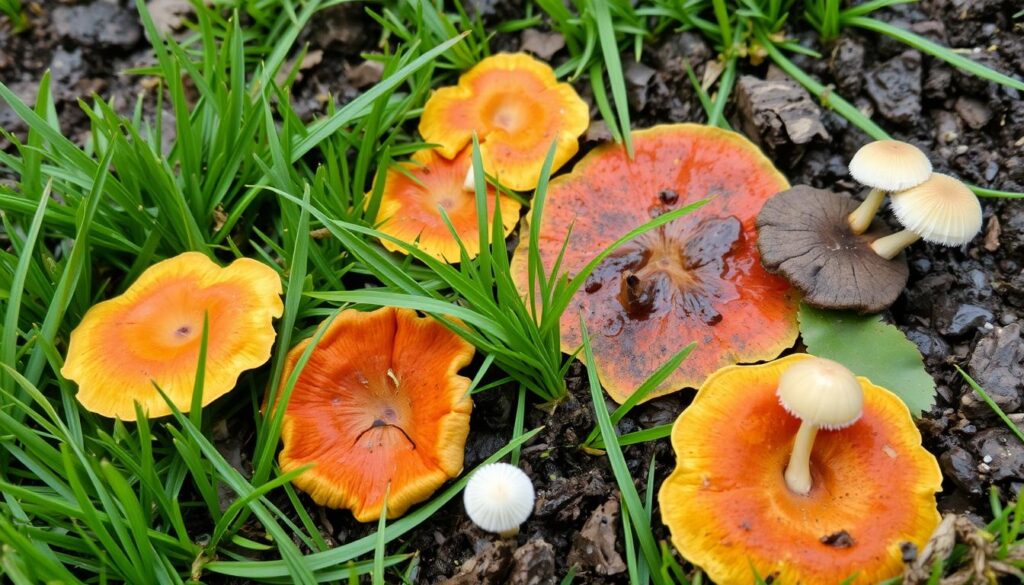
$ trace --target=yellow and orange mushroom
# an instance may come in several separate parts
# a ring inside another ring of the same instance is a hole
[[[392,168],[386,173],[378,217],[382,220],[379,231],[410,243],[415,242],[421,250],[442,261],[455,262],[460,261],[460,247],[444,220],[440,210],[444,211],[463,244],[469,257],[474,259],[479,253],[479,226],[475,193],[464,189],[463,182],[472,164],[471,149],[466,148],[450,161],[432,150],[420,150],[413,154],[411,163],[400,163],[401,170]],[[505,236],[509,234],[519,220],[520,203],[509,197],[498,197],[493,187],[488,186],[486,196],[488,212],[487,227],[491,227],[496,199],[499,206]],[[406,249],[387,239],[380,239],[386,249],[406,253]]]
[[[298,377],[285,409],[279,464],[284,473],[310,463],[314,466],[292,481],[322,506],[349,509],[361,523],[378,519],[387,493],[387,517],[400,517],[411,506],[426,499],[447,480],[461,473],[472,404],[467,392],[471,381],[457,373],[473,358],[474,348],[431,317],[421,317],[413,310],[386,307],[370,312],[343,310],[326,329]],[[290,351],[282,380],[282,391],[310,340],[305,340]]]
[[[798,332],[796,316],[799,295],[784,279],[765,272],[758,253],[755,219],[765,201],[789,184],[755,146],[738,134],[706,126],[679,123],[633,132],[634,160],[630,160],[622,146],[607,144],[589,152],[570,173],[554,179],[549,188],[537,242],[545,270],[550,270],[562,252],[563,242],[568,238],[561,269],[572,276],[578,273],[593,257],[623,235],[662,214],[707,198],[708,203],[683,217],[629,241],[598,266],[576,294],[561,320],[562,350],[572,354],[581,344],[579,316],[582,311],[590,335],[600,382],[612,398],[621,404],[639,385],[683,346],[696,341],[697,347],[664,384],[649,395],[648,399],[686,387],[698,387],[708,375],[723,366],[774,358],[794,343]],[[529,240],[522,237],[511,267],[518,287],[526,294]]]
[[[524,53],[494,55],[483,60],[461,76],[457,85],[437,90],[426,103],[418,129],[425,141],[437,144],[443,156],[453,158],[471,144],[474,131],[478,137],[485,172],[496,177],[502,185],[514,190],[531,190],[537,186],[545,158],[552,144],[556,143],[552,172],[567,162],[578,150],[578,139],[589,126],[589,109],[569,83],[559,83],[549,66]]]
[[[863,392],[863,411],[859,419],[845,428],[818,432],[809,459],[812,482],[808,494],[802,495],[788,487],[785,472],[801,422],[781,405],[777,391],[782,375],[796,364],[817,358],[797,353],[763,365],[725,367],[708,378],[692,403],[678,418],[671,434],[678,465],[659,491],[662,517],[680,554],[706,572],[718,585],[749,584],[755,574],[779,584],[831,585],[852,577],[855,584],[875,583],[902,573],[901,544],[908,541],[922,547],[939,522],[935,493],[941,489],[941,473],[935,458],[921,446],[921,437],[904,403],[894,394],[862,377],[856,378]]]
[[[94,305],[71,334],[67,356],[61,374],[79,385],[78,400],[87,409],[105,416],[128,420],[136,420],[135,401],[149,417],[164,416],[172,412],[153,384],[159,386],[177,408],[186,413],[191,406],[200,353],[205,316],[209,326],[202,401],[204,406],[233,389],[241,372],[258,367],[268,360],[276,335],[272,321],[283,313],[281,280],[275,270],[253,259],[241,258],[223,269],[202,253],[188,252],[150,266],[121,296]]]

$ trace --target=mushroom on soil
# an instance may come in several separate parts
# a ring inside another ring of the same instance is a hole
[[[935,173],[929,180],[913,188],[891,195],[891,206],[898,220],[905,229],[895,234],[878,239],[871,244],[872,249],[881,257],[889,259],[900,253],[903,249],[920,239],[945,246],[957,246],[967,244],[980,232],[982,225],[982,212],[979,200],[967,186],[951,176]]]
[[[158,386],[181,412],[188,412],[192,403],[205,323],[208,331],[202,401],[203,407],[233,389],[241,372],[260,366],[269,359],[276,335],[272,321],[283,313],[282,286],[277,271],[253,259],[241,258],[222,268],[202,253],[187,252],[148,267],[122,295],[92,306],[72,333],[62,375],[79,385],[78,400],[87,410],[123,420],[137,420],[136,401],[148,417],[168,416],[172,411],[153,385]]]
[[[479,225],[475,192],[463,190],[462,184],[468,170],[472,166],[471,148],[468,147],[449,160],[433,150],[420,150],[413,154],[411,163],[399,163],[400,167],[387,170],[378,216],[382,220],[379,231],[410,243],[415,242],[420,249],[440,260],[455,263],[460,261],[462,250],[441,213],[443,209],[470,259],[479,255]],[[507,237],[518,221],[520,204],[510,197],[499,197],[493,187],[488,186],[485,197],[488,211],[487,226],[491,226],[497,200],[500,210],[504,233]],[[387,250],[407,253],[405,248],[387,239],[380,239]]]
[[[560,267],[570,275],[576,274],[599,252],[629,231],[666,212],[707,199],[707,203],[688,214],[623,245],[594,270],[562,316],[562,349],[570,354],[581,344],[579,316],[582,311],[591,337],[600,381],[613,399],[622,403],[638,386],[684,345],[695,340],[697,348],[650,398],[686,387],[697,387],[708,374],[725,365],[771,359],[792,345],[797,335],[796,313],[799,296],[782,278],[768,274],[761,266],[756,246],[754,218],[770,195],[788,187],[786,180],[750,142],[734,132],[692,124],[678,124],[633,131],[635,156],[631,161],[622,146],[610,144],[595,148],[568,173],[550,183],[537,245],[546,271],[555,264],[568,237]],[[529,237],[522,237],[513,260],[512,273],[522,293],[528,292]]]
[[[918,185],[927,180],[932,174],[932,165],[926,155],[914,145],[894,140],[879,140],[867,144],[859,149],[850,162],[849,169],[851,175],[857,182],[872,188],[863,203],[848,215],[849,226],[854,234],[864,233],[870,225],[887,192],[902,191]]]
[[[846,217],[857,204],[847,196],[803,185],[799,185],[772,197],[757,216],[758,244],[762,262],[769,271],[781,273],[797,288],[804,293],[804,301],[811,306],[829,309],[849,309],[864,313],[878,313],[893,304],[905,287],[909,273],[905,257],[901,255],[892,259],[881,258],[871,247],[871,243],[891,233],[881,220],[874,220],[869,229],[861,234],[853,234]]]
[[[678,418],[671,433],[678,466],[660,487],[659,502],[663,519],[681,556],[703,569],[719,585],[751,584],[754,572],[782,584],[831,585],[836,583],[873,584],[903,572],[901,545],[906,541],[922,547],[940,520],[934,494],[941,489],[942,476],[936,459],[921,446],[921,437],[904,403],[895,395],[863,378],[856,378],[863,393],[863,413],[856,422],[840,430],[818,433],[808,462],[812,484],[807,494],[795,493],[788,485],[785,473],[801,422],[781,406],[777,392],[782,378],[789,369],[813,357],[797,353],[763,365],[726,367],[709,377],[689,407]]]
[[[350,509],[357,520],[365,523],[379,518],[386,493],[388,518],[401,516],[414,504],[427,499],[441,484],[461,473],[472,404],[467,392],[471,380],[457,374],[472,358],[475,349],[432,317],[419,317],[415,311],[386,307],[370,312],[342,311],[326,329],[295,382],[285,412],[281,435],[283,446],[278,459],[283,473],[312,463],[313,467],[292,481],[322,506]],[[306,339],[289,352],[278,398],[310,341]]]
[[[437,144],[442,155],[450,159],[471,145],[473,132],[478,134],[485,173],[494,174],[504,187],[520,191],[533,189],[537,186],[546,156],[552,142],[556,143],[552,173],[567,162],[578,151],[578,139],[589,126],[589,109],[570,84],[559,82],[548,65],[524,53],[494,55],[483,60],[459,78],[458,85],[437,90],[426,102],[418,129],[426,142]],[[468,170],[460,184],[469,183]]]
[[[464,504],[468,515],[475,524],[485,531],[497,533],[503,536],[512,536],[518,533],[519,527],[530,515],[534,509],[535,493],[531,479],[518,467],[500,462],[483,466],[470,477],[464,492]]]

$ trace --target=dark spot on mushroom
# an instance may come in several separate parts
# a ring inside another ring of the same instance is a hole
[[[664,189],[659,193],[659,197],[660,201],[664,204],[669,205],[675,204],[678,200],[679,196],[677,192],[671,189]]]
[[[656,294],[655,288],[656,284],[655,280],[643,280],[635,274],[630,273],[624,278],[620,300],[630,318],[637,320],[645,320],[649,318],[654,309]]]
[[[191,326],[183,325],[178,328],[175,332],[178,337],[186,337],[191,334],[192,330]]]
[[[845,530],[840,530],[840,531],[821,537],[819,541],[827,546],[835,548],[848,548],[854,545],[855,541],[849,533]]]
[[[891,232],[881,221],[876,219],[864,234],[853,235],[846,217],[857,207],[857,203],[848,197],[827,191],[800,185],[778,194],[766,202],[757,218],[758,246],[764,268],[782,274],[805,295],[804,300],[811,306],[830,309],[850,309],[865,313],[876,313],[890,306],[904,289],[909,273],[903,254],[887,261],[870,249],[870,242]]]

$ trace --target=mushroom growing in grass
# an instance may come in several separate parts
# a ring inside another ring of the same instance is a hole
[[[457,374],[472,358],[475,348],[431,317],[419,317],[415,311],[386,307],[372,312],[342,311],[326,329],[298,377],[287,404],[281,434],[283,446],[278,459],[284,473],[310,463],[314,465],[292,481],[322,506],[350,509],[359,522],[379,519],[386,493],[388,518],[402,516],[412,505],[426,499],[443,483],[461,473],[472,403],[467,391],[471,380]],[[287,387],[288,380],[310,341],[305,340],[289,352],[277,399]]]
[[[578,151],[578,139],[589,126],[589,109],[570,84],[558,82],[550,66],[524,53],[494,55],[484,59],[460,77],[457,85],[437,90],[426,102],[418,129],[426,142],[437,144],[439,152],[450,160],[471,145],[474,131],[478,135],[484,171],[496,177],[506,188],[519,191],[531,190],[537,186],[545,159],[553,141],[556,145],[551,172],[555,172]],[[458,184],[469,190],[474,189],[469,165]]]
[[[757,217],[758,245],[763,265],[770,271],[780,273],[804,294],[804,303],[820,308],[854,310],[863,313],[875,313],[883,310],[895,302],[905,287],[909,273],[905,257],[901,255],[891,259],[881,258],[872,248],[872,242],[891,233],[881,220],[874,220],[865,232],[854,235],[847,218],[857,204],[847,196],[803,185],[799,185],[774,196],[766,202]]]
[[[662,516],[681,555],[704,570],[718,585],[745,585],[753,581],[754,573],[778,583],[799,583],[803,585],[872,584],[899,575],[903,569],[901,546],[906,542],[922,547],[940,520],[934,494],[941,489],[942,476],[936,459],[921,446],[921,437],[905,404],[894,394],[862,377],[854,378],[842,367],[802,353],[759,365],[726,367],[710,376],[673,426],[672,440],[677,466],[658,492]],[[811,421],[844,428],[818,432],[811,445],[804,430]],[[796,418],[787,408],[807,418]]]
[[[518,467],[505,463],[494,463],[482,467],[471,476],[464,490],[464,502],[467,513],[471,520],[483,530],[499,534],[504,537],[510,537],[518,534],[519,526],[529,517],[533,510],[535,497],[534,487],[529,477]]]
[[[277,271],[257,261],[243,257],[222,268],[202,253],[188,252],[149,266],[121,296],[93,305],[72,332],[62,376],[79,384],[78,401],[89,411],[123,420],[137,420],[136,401],[149,417],[165,416],[173,412],[154,386],[158,386],[182,413],[191,409],[205,323],[209,323],[202,400],[203,407],[233,389],[241,372],[260,366],[269,359],[276,335],[272,321],[283,313],[282,286]]]
[[[861,205],[848,215],[848,221],[853,234],[860,234],[865,232],[871,224],[886,194],[904,190],[920,185],[932,175],[932,166],[926,155],[919,149],[911,144],[894,140],[879,140],[868,144],[859,149],[850,162],[849,169],[851,175],[857,182],[872,188]]]
[[[892,235],[875,240],[870,246],[881,257],[891,259],[919,239],[946,246],[959,246],[968,243],[980,232],[982,225],[982,210],[977,197],[968,187],[958,180],[947,175],[935,173],[929,180],[913,188],[891,195],[891,206],[896,217],[905,229]]]
[[[630,231],[667,212],[707,199],[705,204],[678,219],[639,236],[619,247],[588,276],[561,319],[561,347],[566,354],[576,352],[581,342],[579,314],[583,314],[591,336],[598,375],[609,395],[620,404],[683,344],[694,340],[698,346],[648,399],[687,387],[697,387],[709,374],[725,365],[771,359],[792,345],[797,335],[796,311],[800,296],[783,278],[769,274],[762,268],[756,245],[755,218],[765,201],[789,184],[756,147],[737,133],[693,124],[678,124],[633,131],[634,156],[631,160],[620,145],[607,144],[590,151],[570,172],[551,181],[536,243],[546,272],[557,263],[570,275],[576,274],[599,252]],[[512,263],[512,274],[522,294],[528,293],[529,230],[524,229]]]
[[[443,210],[462,243],[470,259],[479,255],[479,226],[475,192],[463,190],[462,185],[467,170],[472,167],[470,146],[449,160],[433,150],[420,150],[413,154],[411,163],[399,163],[400,169],[394,168],[387,170],[378,216],[382,221],[379,230],[406,242],[415,242],[420,249],[442,261],[459,262],[461,257],[460,247],[441,212]],[[507,237],[518,221],[520,203],[509,197],[498,197],[494,188],[488,186],[486,196],[488,215],[487,226],[491,226],[496,200],[499,204],[504,233]],[[387,239],[380,239],[387,250],[407,253],[405,248]]]

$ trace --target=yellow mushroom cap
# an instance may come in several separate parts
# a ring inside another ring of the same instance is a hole
[[[889,192],[905,190],[920,184],[927,180],[932,174],[932,166],[929,160],[921,150],[911,144],[894,140],[878,140],[861,147],[850,161],[849,170],[852,177],[861,184]]]
[[[776,391],[783,373],[811,356],[795,354],[762,365],[726,367],[711,375],[673,426],[672,441],[678,465],[659,490],[661,516],[680,555],[704,570],[717,585],[750,585],[756,574],[777,584],[826,585],[869,585],[899,575],[903,569],[901,545],[907,541],[922,547],[940,521],[934,494],[941,490],[942,476],[937,460],[921,446],[921,437],[904,403],[896,395],[862,377],[857,379],[863,390],[864,414],[854,425],[817,435],[809,463],[814,485],[805,496],[789,489],[783,476],[800,422],[780,406]]]
[[[914,188],[891,195],[891,205],[894,213],[901,224],[907,229],[921,236],[925,241],[948,246],[956,246],[966,244],[980,232],[982,225],[982,212],[979,200],[971,190],[960,181],[950,176],[935,172],[929,180]]]
[[[79,384],[78,400],[86,409],[104,416],[136,420],[135,401],[150,418],[172,413],[153,385],[158,385],[182,412],[190,411],[205,318],[209,324],[203,395],[204,406],[232,389],[242,371],[260,366],[268,360],[276,335],[272,321],[283,313],[282,286],[277,271],[253,259],[241,258],[223,269],[201,253],[189,252],[151,265],[121,296],[94,305],[71,334],[66,361],[60,373]]]
[[[832,430],[844,428],[860,419],[863,409],[863,392],[859,383],[851,371],[837,362],[822,358],[812,357],[792,365],[781,375],[777,391],[781,405],[792,415],[815,426]]]
[[[537,187],[544,161],[552,143],[556,144],[551,172],[557,170],[578,151],[578,138],[589,126],[589,109],[570,84],[558,82],[550,66],[524,53],[494,55],[483,60],[460,77],[457,85],[438,89],[426,103],[420,121],[419,130],[425,141],[439,145],[438,150],[444,157],[453,158],[471,143],[474,131],[478,135],[485,172],[497,177],[501,184],[513,190],[524,191]]]

